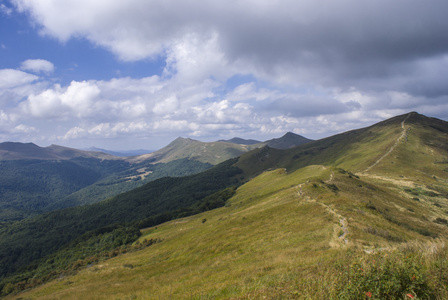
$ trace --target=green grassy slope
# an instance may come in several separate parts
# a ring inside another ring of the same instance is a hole
[[[448,237],[448,226],[433,221],[442,209],[433,207],[422,201],[416,201],[409,195],[392,186],[382,185],[369,178],[357,177],[343,170],[321,166],[309,166],[290,173],[282,169],[265,172],[239,188],[225,207],[198,215],[176,220],[144,230],[139,242],[150,239],[161,241],[142,250],[122,255],[82,270],[75,275],[62,278],[17,296],[34,299],[133,299],[235,299],[260,298],[294,299],[298,298],[331,299],[342,297],[364,299],[366,292],[382,295],[366,282],[360,295],[353,291],[340,272],[355,272],[349,276],[362,276],[357,269],[367,267],[361,264],[372,257],[382,262],[380,268],[368,271],[372,278],[380,274],[385,278],[377,281],[375,286],[386,285],[393,274],[404,285],[388,292],[406,293],[448,296],[440,287],[448,287],[448,280],[442,276],[435,281],[431,274],[442,260],[427,255],[425,260],[418,255],[422,248],[411,248],[416,245],[430,245],[435,249],[443,249],[441,241]],[[404,274],[395,261],[403,252],[411,263],[425,261],[425,268],[416,266],[412,272]],[[389,264],[388,255],[396,267],[390,267],[387,274],[379,270]],[[419,276],[420,285],[413,285],[411,276]]]
[[[166,176],[185,176],[198,173],[230,158],[236,157],[261,145],[246,145],[223,141],[219,142],[205,143],[189,139],[178,138],[166,147],[151,154],[129,158],[117,157],[99,152],[85,151],[54,145],[47,147],[40,147],[31,143],[0,143],[0,216],[0,222],[16,221],[50,211],[75,206],[95,203],[141,186],[150,181]],[[289,133],[283,137],[266,142],[276,147],[289,147],[308,140],[300,136]]]
[[[154,163],[164,163],[180,159],[190,159],[197,160],[201,162],[215,165],[228,159],[236,157],[244,153],[253,148],[253,146],[243,145],[226,142],[202,142],[187,138],[181,138],[179,137],[167,146],[159,150],[152,153],[130,158],[130,161],[135,162],[150,161]]]
[[[445,246],[448,236],[448,214],[447,123],[412,113],[393,118],[370,127],[345,133],[288,150],[277,150],[266,147],[243,155],[236,165],[244,171],[243,176],[252,179],[238,189],[225,207],[182,219],[175,220],[143,230],[137,248],[147,240],[159,241],[151,246],[104,261],[15,297],[42,299],[82,298],[87,299],[246,299],[250,298],[307,299],[363,299],[371,295],[376,299],[404,299],[408,293],[417,298],[448,298],[448,252]]]
[[[447,146],[448,142],[448,127],[447,122],[442,121],[414,113],[410,113],[392,118],[368,127],[347,132],[305,144],[292,149],[282,150],[265,147],[242,155],[237,166],[244,170],[246,174],[258,174],[267,169],[283,167],[289,170],[295,170],[313,164],[342,167],[356,173],[365,171],[380,159],[397,143],[398,147],[394,148],[394,152],[373,168],[377,172],[385,172],[390,169],[395,173],[399,171],[406,172],[423,168],[431,168],[438,174],[445,174],[443,162],[448,152]],[[401,125],[404,120],[404,130]],[[396,168],[395,163],[400,163]],[[404,152],[401,156],[400,151]]]
[[[272,148],[279,149],[286,149],[310,142],[311,140],[296,134],[289,132],[282,137],[262,142],[257,142],[253,140],[246,140],[235,138],[229,141],[203,142],[187,138],[178,138],[165,147],[152,153],[130,158],[129,161],[134,162],[150,161],[154,163],[159,162],[165,163],[173,160],[184,159],[190,159],[215,165],[228,159],[236,157],[254,149],[263,147],[267,145]]]

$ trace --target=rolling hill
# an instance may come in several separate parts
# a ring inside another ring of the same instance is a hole
[[[165,147],[155,152],[130,158],[130,161],[135,162],[150,161],[154,163],[164,163],[179,159],[190,159],[215,165],[228,159],[236,157],[251,150],[265,146],[269,146],[278,149],[285,149],[295,147],[310,142],[311,140],[296,134],[289,132],[279,138],[261,142],[253,140],[247,140],[239,138],[235,138],[225,141],[224,140],[213,142],[203,142],[187,138],[180,137]]]
[[[106,253],[79,257],[77,261],[54,266],[56,261],[62,261],[70,249],[86,249],[79,241],[67,249],[58,244],[52,248],[53,256],[45,258],[26,272],[18,273],[2,280],[4,294],[36,287],[13,297],[40,299],[76,298],[91,299],[125,298],[138,299],[229,299],[266,298],[289,299],[391,299],[418,298],[443,299],[448,297],[447,261],[448,215],[448,123],[415,113],[410,113],[389,119],[369,127],[351,131],[289,149],[259,148],[202,173],[190,177],[150,183],[138,189],[101,203],[83,208],[82,214],[72,216],[74,209],[51,213],[26,225],[32,228],[43,228],[39,233],[25,230],[24,225],[0,228],[0,249],[8,249],[9,253],[19,253],[14,262],[23,261],[25,250],[34,255],[40,242],[26,250],[17,237],[32,239],[31,234],[45,240],[57,239],[59,229],[75,227],[76,223],[63,223],[67,219],[73,221],[81,215],[87,217],[79,224],[95,224],[82,230],[132,222],[141,229],[141,236]],[[189,217],[188,211],[169,212],[199,202],[205,208],[208,196],[234,185],[239,186],[235,193],[222,207]],[[151,217],[150,207],[159,207],[153,201],[164,194],[175,201],[165,206],[164,213]],[[50,235],[45,235],[45,229],[52,221],[58,224]],[[105,237],[117,229],[110,229],[94,236]],[[43,277],[45,268],[50,268],[55,275]],[[188,195],[193,196],[188,204],[181,201]],[[186,217],[162,223],[177,215]],[[6,258],[3,268],[12,264]],[[65,235],[66,242],[76,237]],[[183,187],[198,188],[196,192]],[[195,194],[208,189],[204,195]],[[63,212],[65,217],[55,217]],[[113,207],[120,207],[115,213]]]
[[[277,138],[272,139],[260,144],[261,145],[268,146],[272,148],[279,149],[287,149],[292,148],[311,142],[312,140],[299,135],[295,134],[291,132],[287,132],[283,137]]]
[[[109,154],[114,156],[121,157],[136,156],[145,154],[150,153],[155,151],[153,150],[139,149],[135,150],[131,150],[115,151],[104,149],[95,147],[91,147],[83,150],[90,151],[101,152]]]
[[[5,142],[0,144],[0,161],[19,160],[39,159],[40,160],[69,160],[77,157],[92,158],[111,160],[117,159],[116,157],[102,152],[90,151],[84,151],[66,147],[56,145],[52,145],[47,147],[40,147],[32,143]]]
[[[236,157],[250,150],[250,147],[246,145],[242,145],[224,142],[202,142],[188,138],[179,137],[165,147],[155,152],[130,158],[132,162],[138,162],[147,161],[163,163],[179,159],[185,159],[185,158],[199,161],[205,163],[209,163],[214,165],[230,158]]]
[[[156,179],[168,176],[184,176],[198,173],[230,158],[236,157],[257,147],[272,143],[272,141],[254,145],[245,145],[232,142],[217,142],[207,143],[184,138],[178,138],[167,146],[153,153],[129,157],[116,156],[102,152],[94,151],[85,151],[54,145],[47,147],[40,147],[31,143],[16,143],[10,142],[0,143],[0,180],[2,184],[0,188],[0,221],[10,221],[19,220],[53,210],[82,205],[95,203],[133,189]],[[288,145],[299,144],[308,140],[300,136],[289,133],[281,138],[275,139],[274,143]],[[253,143],[253,141],[235,138],[234,141]]]
[[[238,144],[247,145],[251,145],[263,143],[261,141],[250,139],[244,139],[236,137],[233,138],[228,140],[219,140],[219,142],[224,142]]]

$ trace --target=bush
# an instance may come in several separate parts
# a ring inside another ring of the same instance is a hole
[[[344,251],[331,262],[325,263],[321,262],[312,269],[307,276],[300,276],[293,293],[301,299],[448,299],[448,248],[443,240],[434,240],[429,244],[408,243],[403,245],[396,251],[378,250],[372,253],[367,253],[363,251],[351,250]]]
[[[429,274],[424,270],[423,261],[417,254],[409,254],[397,253],[389,254],[378,253],[369,257],[362,257],[355,259],[352,263],[347,266],[339,266],[341,274],[338,299],[362,299],[366,298],[383,299],[402,299],[407,294],[424,298],[431,298],[434,296],[429,285]]]

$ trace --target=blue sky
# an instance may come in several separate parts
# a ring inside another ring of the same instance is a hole
[[[226,1],[156,0],[77,0],[58,1],[54,0],[0,0],[0,141],[33,142],[41,146],[56,144],[79,148],[94,146],[116,150],[161,148],[179,136],[208,141],[238,137],[264,140],[280,136],[289,131],[315,139],[366,126],[390,117],[411,111],[417,111],[426,115],[448,120],[448,22],[446,15],[448,2],[440,0],[425,2],[414,0],[368,0],[363,2],[352,0],[257,1],[243,0],[230,3]]]

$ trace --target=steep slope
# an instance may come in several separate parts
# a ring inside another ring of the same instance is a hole
[[[413,113],[390,119],[372,126],[312,142],[293,149],[282,150],[265,147],[243,155],[234,166],[244,171],[232,179],[246,180],[253,178],[238,189],[226,206],[203,214],[173,221],[144,230],[139,242],[134,246],[143,250],[123,255],[82,270],[76,275],[57,280],[20,296],[47,299],[81,297],[95,299],[119,297],[150,299],[159,298],[267,298],[360,299],[371,296],[380,300],[389,297],[401,299],[408,295],[424,298],[447,298],[448,280],[445,275],[448,254],[445,246],[448,236],[448,171],[446,165],[448,154],[448,123]],[[128,203],[126,196],[117,199],[114,205]],[[140,190],[138,200],[151,190]],[[16,284],[8,286],[8,290],[21,287]],[[146,248],[147,241],[157,241]],[[208,182],[211,186],[217,177]],[[204,175],[203,180],[211,176]]]
[[[385,185],[350,173],[345,170],[322,166],[309,166],[290,173],[282,169],[265,172],[239,188],[226,206],[206,213],[177,220],[143,230],[143,234],[133,248],[142,250],[125,254],[81,270],[75,275],[65,277],[19,295],[24,298],[43,299],[77,298],[90,299],[128,298],[143,299],[201,299],[205,298],[222,299],[270,298],[285,299],[307,298],[314,299],[364,299],[368,293],[379,299],[390,297],[401,300],[407,293],[415,297],[443,298],[447,296],[448,280],[443,274],[443,263],[448,257],[444,244],[448,236],[448,226],[436,218],[444,210],[426,203],[423,199],[415,201],[398,186]],[[147,241],[158,241],[147,247],[143,247]]]
[[[156,180],[131,191],[116,196],[112,198],[95,204],[58,210],[10,224],[0,224],[0,277],[16,271],[37,259],[56,251],[65,244],[85,233],[92,230],[113,225],[134,222],[139,222],[156,215],[175,211],[181,208],[189,207],[204,198],[222,189],[238,184],[238,179],[234,178],[241,172],[238,168],[232,166],[235,161],[230,160],[199,174],[177,178],[167,177]]]
[[[248,174],[258,174],[266,169],[284,167],[291,171],[312,164],[320,164],[341,167],[356,172],[374,171],[383,173],[400,171],[403,175],[409,172],[418,174],[425,173],[430,177],[437,174],[441,176],[446,174],[443,167],[448,151],[447,147],[448,139],[448,127],[447,122],[431,118],[415,113],[404,114],[365,128],[354,130],[305,144],[296,148],[281,150],[268,147],[257,149],[252,152],[242,155],[237,165]]]

